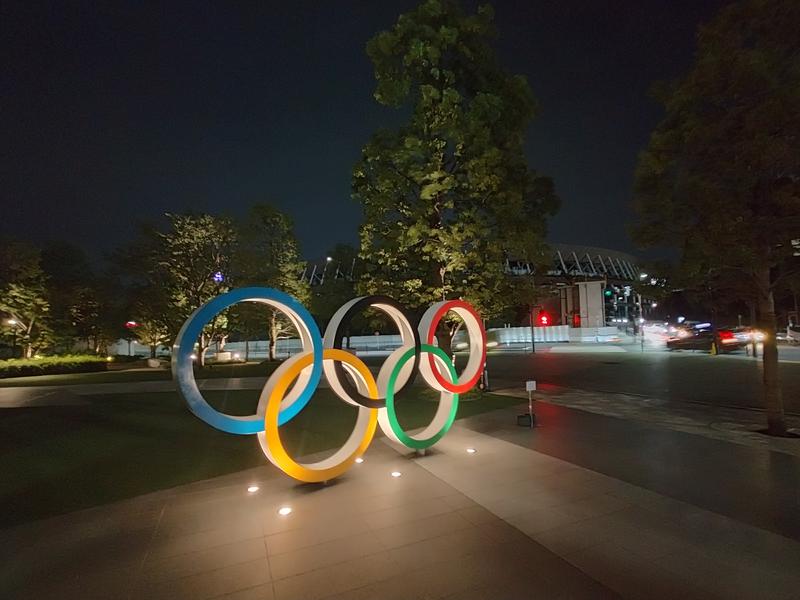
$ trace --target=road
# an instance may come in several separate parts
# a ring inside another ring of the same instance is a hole
[[[591,391],[629,394],[669,401],[691,402],[734,407],[761,408],[761,361],[741,354],[713,356],[698,352],[668,352],[662,349],[646,348],[644,352],[636,345],[564,345],[538,346],[536,355],[523,352],[491,352],[487,358],[491,389],[514,388],[524,390],[524,381],[536,379],[540,386],[553,385]],[[41,405],[82,403],[80,396],[90,394],[172,391],[175,387],[171,381],[146,381],[133,383],[107,383],[33,388],[15,387],[0,390],[0,408]],[[785,404],[788,412],[800,415],[800,348],[782,347],[780,369]],[[200,389],[259,389],[264,383],[263,378],[200,379]],[[369,356],[363,358],[375,371],[384,361],[386,356]],[[459,353],[456,361],[460,371],[467,356]]]
[[[656,351],[636,352],[631,347],[614,351],[604,351],[599,347],[589,352],[556,352],[544,347],[534,355],[519,353],[491,353],[487,361],[492,389],[518,387],[524,389],[524,381],[534,379],[545,385],[549,384],[595,391],[607,391],[639,395],[663,400],[758,408],[762,407],[761,396],[761,361],[742,355],[711,356],[705,353]],[[787,411],[800,414],[800,361],[783,360],[780,365],[781,384]]]

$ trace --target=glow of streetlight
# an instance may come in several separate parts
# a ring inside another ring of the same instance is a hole
[[[13,326],[17,325],[17,321],[14,319],[8,319],[6,323],[12,326]]]

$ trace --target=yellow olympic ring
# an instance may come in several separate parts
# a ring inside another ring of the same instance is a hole
[[[280,439],[278,419],[282,401],[288,389],[304,368],[313,364],[314,357],[312,352],[306,352],[288,360],[277,369],[273,375],[274,384],[269,389],[265,388],[264,392],[269,394],[264,417],[265,427],[264,431],[258,433],[259,442],[270,461],[293,478],[306,482],[315,483],[334,479],[350,468],[357,458],[365,452],[375,433],[378,420],[378,410],[359,406],[357,422],[350,436],[343,446],[331,456],[315,463],[305,464],[299,463],[289,456]],[[340,361],[350,367],[349,371],[357,381],[362,393],[376,400],[379,395],[375,380],[365,363],[349,352],[343,350],[325,348],[323,352],[323,360]]]

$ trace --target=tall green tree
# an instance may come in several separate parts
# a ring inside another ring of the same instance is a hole
[[[98,318],[98,304],[91,291],[94,274],[84,250],[73,243],[61,241],[54,241],[44,245],[41,251],[41,264],[47,278],[48,296],[51,304],[49,313],[54,335],[54,345],[57,350],[69,352],[75,348],[76,343],[91,351],[94,344],[90,338],[89,327],[85,327],[86,322]]]
[[[300,281],[300,275],[303,266],[292,220],[288,215],[266,204],[257,204],[252,207],[244,220],[238,226],[238,242],[235,258],[234,276],[238,286],[259,286],[275,288],[293,296],[303,304],[307,304],[310,298],[310,291],[307,283]],[[236,328],[244,334],[247,339],[264,331],[264,309],[261,305],[241,303],[232,311]],[[268,307],[266,311],[266,331],[269,341],[269,360],[275,360],[278,339],[288,336],[295,329],[281,311]]]
[[[50,313],[56,348],[70,352],[78,344],[95,353],[106,353],[109,344],[124,334],[122,325],[127,318],[121,313],[125,295],[118,280],[106,273],[97,273],[83,249],[71,242],[55,241],[47,244],[42,250],[42,267],[47,277],[48,296],[51,303]]]
[[[158,273],[157,281],[163,282],[168,295],[168,305],[170,309],[169,335],[174,339],[180,327],[195,309],[212,298],[230,289],[231,261],[235,247],[236,235],[232,221],[225,217],[203,214],[196,215],[190,214],[181,215],[168,213],[170,227],[167,231],[156,234],[160,243],[154,256],[154,268]],[[198,341],[198,361],[201,367],[205,365],[205,355],[211,344],[216,343],[221,350],[227,337],[227,315],[224,311],[214,317],[204,329]]]
[[[149,348],[151,358],[155,359],[157,355],[157,351],[159,346],[169,342],[169,332],[162,321],[149,315],[145,314],[142,319],[136,321],[137,325],[133,329],[133,334],[138,341]]]
[[[409,306],[420,309],[436,301],[458,296],[472,302],[487,318],[499,312],[508,302],[512,285],[504,270],[507,256],[537,262],[544,253],[545,219],[559,207],[552,181],[529,168],[523,152],[525,133],[535,113],[535,101],[526,79],[503,71],[490,45],[494,35],[492,8],[484,4],[473,15],[464,12],[456,0],[427,0],[414,10],[401,16],[393,27],[376,35],[367,45],[377,84],[374,96],[380,104],[409,113],[409,120],[399,129],[378,131],[364,148],[353,172],[352,197],[362,205],[364,220],[360,233],[364,271],[360,282],[363,292],[391,294]],[[455,328],[444,325],[437,334],[440,345],[447,348]]]
[[[791,256],[791,241],[800,229],[800,3],[790,0],[745,0],[724,8],[713,21],[699,31],[696,59],[687,76],[657,92],[667,112],[638,161],[635,184],[635,202],[640,216],[636,237],[646,245],[673,245],[680,249],[683,277],[701,283],[743,281],[755,300],[761,327],[768,333],[763,352],[764,405],[767,411],[769,433],[781,435],[786,429],[778,370],[778,351],[774,336],[776,324],[773,290],[797,270],[797,259]]]
[[[231,219],[207,214],[177,214],[167,213],[169,225],[165,231],[145,226],[136,241],[115,256],[117,266],[131,282],[132,310],[138,319],[148,322],[153,330],[166,330],[169,340],[174,340],[180,328],[191,313],[204,303],[229,289],[232,275],[231,262],[236,242],[236,233]],[[214,342],[222,349],[227,337],[227,311],[223,311],[205,326],[197,342],[199,347],[197,354],[200,366],[205,366],[205,354]]]
[[[13,241],[5,241],[0,246],[0,314],[3,320],[3,329],[13,345],[21,347],[23,358],[31,358],[37,352],[50,344],[52,340],[52,329],[50,325],[50,303],[47,286],[47,278],[41,266],[41,256],[38,249],[29,244]]]

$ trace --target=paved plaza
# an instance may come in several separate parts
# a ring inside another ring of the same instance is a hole
[[[531,431],[514,425],[517,409],[501,410],[461,420],[427,456],[415,456],[379,437],[371,446],[362,463],[328,486],[297,484],[270,465],[20,526],[0,534],[0,596],[12,598],[248,599],[395,598],[509,599],[522,598],[796,598],[800,583],[800,552],[797,497],[756,489],[774,478],[797,492],[797,457],[542,403],[538,408],[541,426]],[[740,462],[746,477],[728,483],[719,493],[749,495],[725,501],[713,493],[715,479],[701,480],[716,458],[707,447],[688,445],[688,452],[705,452],[692,463],[675,452],[687,441],[673,436],[684,436],[699,444],[716,444],[740,460],[747,452],[762,463]],[[613,453],[606,445],[621,430],[598,419],[609,419],[619,428],[641,428]],[[687,480],[671,490],[664,482]],[[277,513],[282,506],[293,509],[287,516]]]

